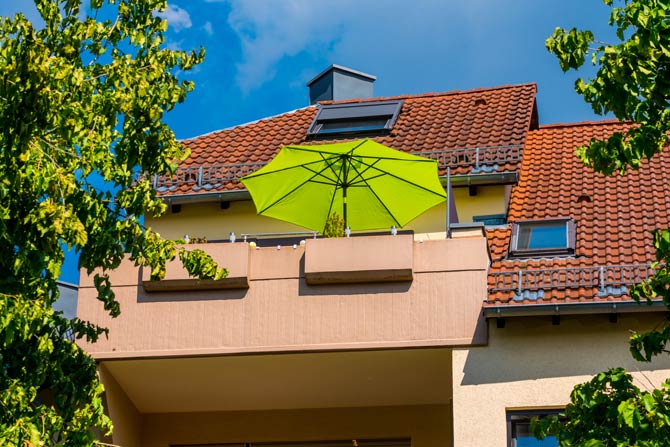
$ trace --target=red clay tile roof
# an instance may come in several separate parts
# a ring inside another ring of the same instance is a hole
[[[381,143],[399,150],[410,152],[426,152],[438,150],[495,146],[523,146],[529,129],[536,121],[535,102],[536,84],[517,85],[475,90],[400,96],[389,98],[374,98],[370,100],[339,101],[338,103],[391,99],[403,99],[402,109],[392,131],[387,135],[371,138]],[[269,162],[282,146],[294,144],[320,144],[328,141],[321,139],[308,139],[307,132],[318,110],[315,105],[292,112],[200,136],[182,142],[191,149],[191,156],[181,168],[246,163]],[[181,181],[159,190],[160,195],[168,196],[203,192],[187,174],[187,182]],[[240,182],[221,181],[215,186],[209,185],[205,192],[211,192],[242,189]],[[496,168],[496,172],[515,171],[518,167],[519,161],[501,164]],[[462,166],[451,169],[454,175],[471,173],[473,166]]]
[[[593,138],[602,138],[627,128],[626,124],[608,121],[604,122],[543,126],[528,133],[520,174],[519,184],[512,189],[508,215],[509,222],[557,217],[572,217],[577,224],[575,255],[567,258],[521,259],[507,259],[511,228],[489,229],[488,234],[492,260],[489,277],[489,301],[486,305],[546,303],[555,303],[577,301],[630,299],[625,290],[601,291],[596,287],[566,288],[549,288],[539,293],[526,292],[516,296],[513,291],[496,290],[502,279],[500,273],[525,270],[641,264],[647,264],[655,261],[651,230],[670,227],[670,152],[666,150],[649,161],[643,163],[639,171],[630,171],[624,175],[603,176],[584,166],[575,156],[575,148]]]

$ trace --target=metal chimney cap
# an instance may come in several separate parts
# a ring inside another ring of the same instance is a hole
[[[305,85],[310,86],[331,71],[338,70],[347,73],[366,78],[373,82],[376,81],[377,77],[372,75],[355,70],[336,64],[332,64],[316,76]]]

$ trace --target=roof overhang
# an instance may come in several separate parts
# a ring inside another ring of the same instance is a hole
[[[195,203],[212,202],[233,201],[250,200],[251,196],[246,189],[239,189],[241,190],[196,193],[165,196],[161,198],[168,204],[178,204]],[[451,175],[451,182],[453,187],[474,186],[485,186],[515,184],[519,181],[517,172],[502,172],[500,173],[457,175]],[[446,184],[446,176],[441,176],[440,180],[442,184]]]
[[[627,300],[623,301],[606,301],[563,303],[537,304],[509,304],[494,306],[484,306],[483,313],[486,318],[498,318],[551,315],[574,315],[597,314],[624,313],[655,312],[666,310],[662,301],[654,301],[650,303],[644,303],[640,304],[633,300]]]

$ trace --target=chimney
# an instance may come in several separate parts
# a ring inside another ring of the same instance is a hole
[[[314,104],[319,101],[330,100],[341,100],[359,98],[369,98],[373,96],[373,85],[377,77],[348,68],[339,65],[333,64],[315,77],[307,83],[310,93],[310,104]]]

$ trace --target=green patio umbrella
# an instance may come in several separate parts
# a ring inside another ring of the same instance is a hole
[[[342,216],[347,226],[354,230],[366,230],[405,226],[411,220],[446,199],[445,191],[439,180],[436,161],[398,151],[371,140],[367,139],[341,143],[307,146],[284,146],[271,162],[261,169],[240,179],[253,198],[258,213],[292,223],[316,231],[323,231],[327,219],[334,211]]]

